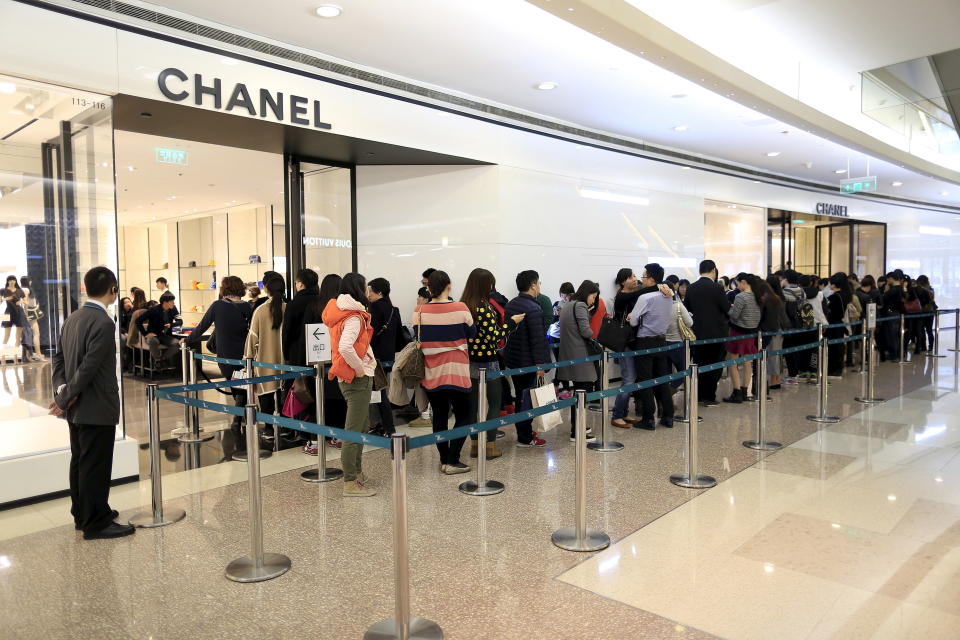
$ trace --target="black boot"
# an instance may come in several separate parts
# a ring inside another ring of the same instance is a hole
[[[745,392],[740,388],[734,388],[730,396],[725,398],[723,398],[723,402],[730,403],[738,404],[744,402]]]

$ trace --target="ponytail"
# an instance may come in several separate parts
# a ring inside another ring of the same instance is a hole
[[[271,325],[274,330],[281,328],[283,320],[283,298],[285,291],[285,283],[282,276],[277,275],[264,282],[265,287],[270,297],[269,306],[269,310],[272,322]]]

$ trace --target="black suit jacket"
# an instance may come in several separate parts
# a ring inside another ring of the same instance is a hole
[[[688,286],[685,301],[685,305],[693,317],[693,330],[698,339],[705,339],[723,337],[727,336],[729,327],[728,314],[730,303],[720,286],[713,280],[707,277],[702,277]]]
[[[55,391],[65,385],[59,393],[55,393],[54,402],[62,409],[66,409],[67,420],[71,423],[89,425],[117,425],[120,417],[119,387],[116,372],[116,328],[113,318],[100,307],[84,305],[67,318],[62,328],[58,350],[53,360],[53,386]]]

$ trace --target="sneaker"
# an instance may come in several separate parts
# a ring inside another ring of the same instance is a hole
[[[495,437],[496,439],[500,439],[505,437],[507,435],[502,430],[498,429],[494,431]]]
[[[557,396],[559,400],[564,400],[573,397],[573,392],[569,390],[565,390],[560,392]]]
[[[421,415],[420,417],[416,418],[408,423],[408,427],[415,428],[432,428],[432,419],[423,418]]]
[[[716,400],[707,400],[700,402],[701,405],[707,407],[714,407],[719,406],[720,403]]]
[[[783,383],[786,384],[791,385],[795,385],[799,384],[799,379],[796,377],[786,377],[784,378],[783,379]]]
[[[443,465],[441,467],[441,472],[447,475],[453,475],[467,473],[471,471],[471,467],[470,466],[460,462]]]
[[[529,442],[526,443],[518,441],[516,446],[524,448],[533,447],[545,447],[546,443],[545,440],[534,435],[533,439]]]
[[[304,446],[302,452],[307,455],[316,456],[318,455],[318,446],[316,441],[308,441]]]
[[[500,412],[500,418],[515,413],[515,404],[510,404],[503,407]]]
[[[590,432],[587,433],[586,441],[587,443],[596,442],[597,438]],[[572,442],[576,442],[576,438],[574,434],[570,436],[570,441]]]
[[[333,447],[337,449],[342,449],[342,441],[338,440],[334,438],[331,438],[328,444]]]
[[[372,488],[364,485],[355,480],[346,482],[343,485],[343,497],[370,497],[376,495],[377,491]]]

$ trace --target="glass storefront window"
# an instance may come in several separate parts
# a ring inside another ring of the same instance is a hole
[[[705,209],[704,222],[704,256],[716,262],[721,275],[734,276],[738,273],[743,272],[761,275],[765,274],[764,265],[766,231],[767,225],[766,212],[763,208],[724,202],[705,200],[704,205]]]
[[[327,274],[334,273],[342,275],[353,270],[351,169],[305,163],[300,163],[302,191],[304,265],[317,272],[321,279]]]

